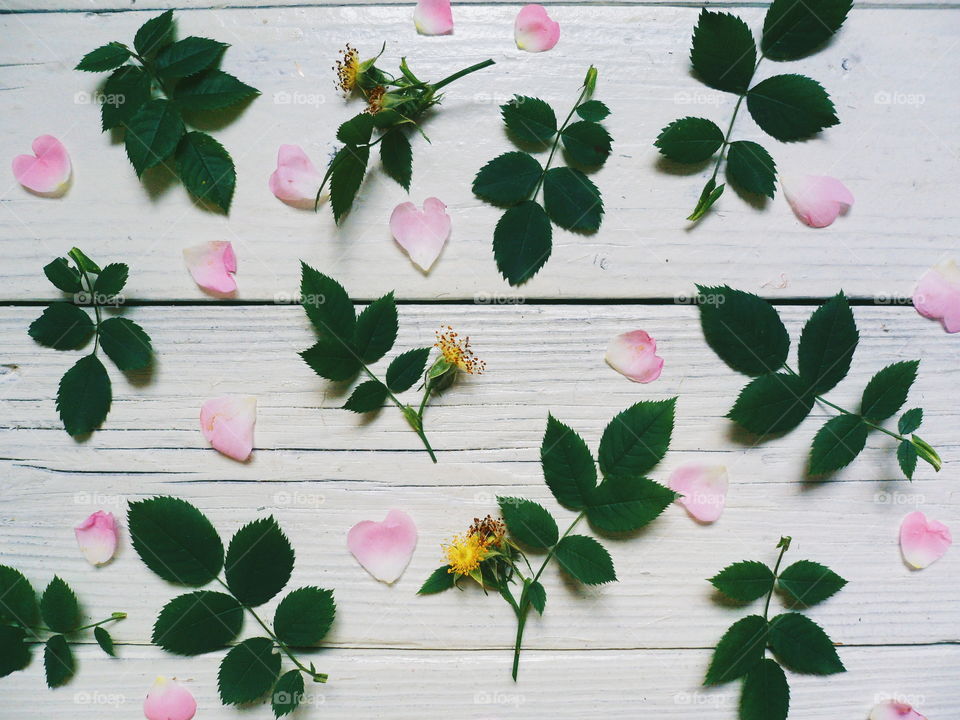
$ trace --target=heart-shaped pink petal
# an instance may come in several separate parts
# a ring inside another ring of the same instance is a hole
[[[906,703],[891,700],[880,703],[874,707],[869,716],[868,720],[928,720],[925,716],[921,714],[910,705]]]
[[[228,396],[207,400],[202,407],[200,417],[201,429],[204,436],[216,450],[227,456],[242,462],[249,458],[253,447],[253,433],[256,420],[256,406],[257,402],[255,397],[245,397]]]
[[[450,0],[418,0],[413,16],[415,26],[419,34],[428,35],[443,35],[452,33],[454,25]]]
[[[952,543],[952,538],[948,527],[939,521],[927,519],[923,512],[915,511],[908,514],[902,522],[900,530],[900,545],[902,554],[905,561],[914,568],[919,569],[925,568],[943,556]]]
[[[705,465],[693,463],[676,468],[668,480],[668,487],[681,495],[676,501],[684,506],[690,515],[700,522],[709,523],[716,521],[721,515],[724,509],[729,481],[726,467],[718,465]]]
[[[351,527],[347,537],[347,544],[350,551],[362,566],[376,579],[386,583],[392,583],[398,579],[408,565],[417,543],[417,530],[413,521],[405,512],[398,510],[390,510],[383,522],[364,520]]]
[[[914,308],[922,315],[932,319],[939,319],[948,333],[960,332],[960,269],[954,259],[943,261],[929,270],[922,276],[913,293]]]
[[[315,168],[312,162],[300,146],[294,145],[281,145],[278,151],[277,168],[271,175],[269,181],[269,188],[277,198],[290,205],[303,209],[313,208],[323,177]]]
[[[75,535],[81,552],[87,561],[96,566],[102,565],[110,561],[116,552],[118,541],[118,533],[116,520],[113,514],[105,511],[97,511],[92,514],[80,525],[75,528]]]
[[[191,720],[195,715],[197,708],[197,703],[190,691],[175,681],[162,677],[157,677],[153,685],[146,696],[143,707],[144,716],[149,720]]]
[[[397,243],[406,250],[411,260],[425,272],[431,268],[439,255],[451,231],[451,219],[447,213],[445,203],[434,197],[425,199],[422,212],[411,202],[402,203],[395,208],[390,219],[390,230]]]
[[[237,269],[236,257],[232,247],[232,243],[228,241],[210,241],[199,245],[184,249],[183,254],[187,268],[196,283],[202,288],[216,294],[226,295],[236,291],[237,285],[233,274]]]
[[[560,24],[551,19],[543,6],[538,4],[529,4],[520,10],[515,21],[515,40],[518,48],[530,52],[540,52],[552,49],[558,42],[560,35]]]
[[[822,228],[831,225],[841,213],[845,213],[854,203],[853,195],[840,181],[833,177],[804,175],[795,177],[781,176],[780,183],[787,200],[797,217],[808,226]]]
[[[68,154],[62,143],[56,138],[50,135],[43,135],[35,138],[32,144],[33,155],[18,155],[12,161],[13,174],[19,183],[30,190],[41,195],[52,197],[58,197],[66,191],[72,168]]]
[[[649,383],[660,377],[664,360],[656,355],[656,342],[648,333],[642,330],[636,330],[615,336],[610,342],[606,351],[605,360],[612,368],[634,382]]]

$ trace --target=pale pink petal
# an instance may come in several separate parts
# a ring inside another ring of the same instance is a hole
[[[115,554],[118,542],[118,535],[116,519],[112,513],[101,511],[97,511],[92,514],[80,525],[75,528],[75,535],[82,554],[89,563],[96,566],[102,565],[110,561]]]
[[[914,568],[919,569],[925,568],[943,556],[952,543],[952,538],[948,527],[939,521],[927,519],[922,511],[914,511],[907,515],[902,522],[900,532],[900,545],[902,554],[905,561]]]
[[[386,583],[391,583],[398,579],[408,565],[417,543],[417,530],[413,521],[404,511],[390,509],[384,521],[380,522],[367,520],[359,522],[349,530],[347,540],[348,548],[361,565],[376,579]]]
[[[797,217],[808,226],[822,228],[831,225],[841,213],[845,213],[854,203],[853,195],[840,181],[833,177],[804,175],[795,177],[781,176],[780,183],[787,200]]]
[[[286,203],[299,208],[313,208],[323,177],[315,168],[312,162],[300,146],[294,145],[281,145],[278,152],[277,169],[270,175],[269,188],[277,198]]]
[[[447,213],[445,203],[434,197],[425,199],[422,212],[411,202],[402,203],[395,208],[390,219],[390,231],[400,246],[406,250],[412,262],[426,272],[433,265],[440,253],[451,231],[451,219]]]
[[[202,433],[214,448],[223,454],[242,462],[250,456],[253,446],[253,435],[256,418],[256,397],[227,396],[208,400],[202,406],[200,417]]]
[[[516,44],[519,49],[531,52],[540,52],[552,49],[557,44],[560,34],[560,25],[548,16],[546,9],[542,5],[531,4],[523,7],[518,14],[515,21],[515,36]]]
[[[682,466],[673,471],[668,481],[668,487],[681,495],[676,501],[684,506],[690,515],[700,522],[708,523],[716,521],[721,515],[724,509],[729,481],[726,467],[717,465],[704,465],[692,463]]]
[[[190,691],[175,681],[162,677],[157,677],[153,685],[148,692],[143,705],[144,716],[149,720],[191,720],[195,715],[197,708],[197,703]]]
[[[413,16],[415,27],[420,34],[427,35],[443,35],[453,33],[453,18],[450,0],[418,0]]]
[[[201,288],[218,294],[225,295],[236,291],[237,285],[232,273],[236,273],[237,265],[236,257],[230,241],[210,241],[199,245],[184,249],[183,254],[187,268],[194,280]]]
[[[610,342],[606,351],[605,360],[615,370],[634,382],[649,383],[660,377],[664,360],[656,355],[656,342],[648,333],[642,330],[636,330],[615,336]]]
[[[929,270],[922,276],[913,293],[914,306],[921,315],[933,319],[939,319],[948,333],[960,332],[960,269],[954,259],[943,261]]]
[[[869,716],[868,720],[927,720],[926,716],[922,715],[908,704],[891,700],[880,703],[874,707]]]
[[[71,162],[64,146],[58,139],[50,135],[43,135],[36,138],[32,144],[33,155],[20,155],[15,157],[12,162],[13,173],[17,181],[26,188],[42,195],[54,197],[61,195],[65,192],[72,170]]]

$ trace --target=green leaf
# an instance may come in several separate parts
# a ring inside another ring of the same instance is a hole
[[[211,39],[191,36],[173,43],[163,48],[156,57],[156,70],[161,77],[167,79],[188,77],[209,68],[218,62],[228,45]]]
[[[737,602],[751,602],[765,596],[772,591],[774,585],[775,577],[771,569],[764,563],[757,561],[741,561],[728,566],[710,579],[711,584],[724,595]]]
[[[765,658],[746,674],[740,700],[740,720],[786,720],[788,716],[790,694],[788,684],[783,670],[773,659]]]
[[[906,401],[910,389],[916,378],[919,365],[919,361],[902,361],[888,366],[877,372],[869,382],[863,392],[861,403],[861,414],[865,419],[875,422],[880,422],[894,415]]]
[[[126,124],[125,143],[127,154],[139,178],[144,171],[161,163],[175,152],[185,129],[180,113],[174,103],[164,99],[154,99],[145,104]]]
[[[538,614],[542,615],[544,611],[546,602],[546,591],[542,584],[538,581],[532,581],[527,588],[528,596],[532,605]]]
[[[393,393],[400,393],[409,389],[423,376],[431,349],[427,347],[410,350],[403,353],[392,360],[386,371],[386,385]]]
[[[902,435],[906,435],[912,433],[918,429],[922,423],[923,419],[923,410],[920,408],[914,408],[905,412],[898,421],[898,432]]]
[[[764,132],[781,141],[787,142],[805,139],[839,123],[834,110],[834,106],[827,93],[819,83],[805,76],[794,74],[786,74],[767,78],[750,89],[747,95],[747,107],[752,117]]]
[[[280,528],[273,516],[251,522],[236,532],[229,545],[224,565],[226,582],[231,592],[244,606],[253,607],[261,605],[277,595],[289,581],[294,565],[295,554],[288,539]]]
[[[858,415],[843,414],[832,418],[825,423],[815,436],[811,449],[809,461],[809,475],[821,475],[833,472],[847,466],[864,449],[869,429]]]
[[[520,143],[538,146],[547,144],[556,135],[558,126],[554,110],[545,102],[537,98],[522,96],[516,96],[511,101],[501,106],[502,117],[511,136]]]
[[[799,376],[781,373],[758,376],[744,387],[727,416],[755,435],[761,436],[784,433],[799,425],[808,415],[813,406],[814,398],[807,390],[805,383]]]
[[[102,650],[108,655],[112,657],[116,657],[116,652],[114,642],[109,632],[101,626],[94,627],[94,636],[96,641]]]
[[[80,268],[82,270],[88,273],[98,274],[102,272],[101,268],[78,248],[75,247],[70,250],[68,254]]]
[[[546,549],[556,544],[559,538],[559,531],[555,520],[545,508],[536,502],[514,497],[496,497],[504,521],[512,537],[520,543],[536,549]]]
[[[455,579],[454,573],[450,572],[450,565],[445,565],[434,570],[416,593],[422,595],[439,593],[454,587]]]
[[[579,116],[585,120],[597,122],[601,121],[610,115],[610,110],[605,104],[597,100],[589,100],[577,106],[576,111]]]
[[[911,442],[907,441],[901,441],[898,446],[897,453],[897,457],[900,467],[907,479],[911,480],[916,469],[918,457],[917,451]]]
[[[591,494],[586,512],[589,521],[593,527],[603,532],[612,533],[633,532],[648,524],[661,514],[677,497],[676,493],[645,477],[632,477],[615,476],[606,478]]]
[[[472,189],[475,195],[493,204],[504,206],[514,205],[530,198],[543,172],[543,168],[537,160],[525,152],[515,151],[505,153],[488,162],[478,173],[473,182]]]
[[[44,267],[43,269],[46,276],[53,285],[64,292],[71,293],[78,293],[82,288],[79,272],[68,264],[67,258],[58,257]]]
[[[357,413],[366,413],[381,410],[388,394],[387,387],[377,380],[369,380],[358,385],[342,408]]]
[[[720,128],[710,120],[696,117],[686,117],[675,120],[663,128],[654,144],[665,157],[677,162],[689,164],[702,162],[713,156],[723,143],[724,135]]]
[[[715,179],[711,177],[704,186],[695,208],[687,218],[687,220],[694,222],[698,221],[704,216],[723,193],[726,184],[717,185]]]
[[[845,296],[841,291],[814,312],[803,328],[798,349],[798,371],[814,394],[822,394],[833,388],[847,375],[859,339],[859,335],[853,315]]]
[[[499,220],[494,231],[493,248],[497,266],[502,276],[513,286],[520,285],[536,274],[549,258],[552,248],[552,230],[550,222],[544,209],[534,201],[526,200],[507,210]]]
[[[134,47],[141,56],[148,56],[154,53],[169,43],[173,27],[173,11],[169,10],[159,15],[146,21],[137,31],[134,40]]]
[[[694,30],[691,54],[691,61],[696,72],[705,84],[716,89],[741,95],[747,91],[757,62],[754,38],[749,28],[743,20],[731,14],[702,10]]]
[[[611,152],[612,138],[604,127],[594,122],[585,120],[570,124],[560,133],[563,145],[571,160],[577,164],[590,168],[599,166],[605,163]]]
[[[597,472],[593,457],[582,438],[569,427],[548,414],[547,426],[541,446],[540,455],[545,481],[553,495],[560,504],[572,510],[581,510],[586,507],[597,484]]]
[[[106,418],[112,401],[111,383],[103,364],[94,354],[82,357],[64,374],[59,383],[56,406],[66,431],[72,436],[76,436],[88,434],[101,425]]]
[[[382,358],[393,346],[396,340],[398,329],[398,318],[396,305],[393,292],[391,292],[369,304],[360,314],[357,318],[354,334],[354,347],[364,363],[371,364]]]
[[[578,581],[588,585],[601,584],[617,580],[616,575],[610,556],[604,547],[592,538],[580,535],[567,535],[555,546],[555,557],[565,571]]]
[[[103,131],[123,125],[151,98],[151,80],[143,69],[130,65],[123,65],[112,73],[105,83],[103,93],[104,97],[101,106],[102,127]]]
[[[303,360],[320,376],[331,381],[343,381],[353,378],[361,368],[361,364],[354,350],[338,338],[323,337],[313,346],[299,353]]]
[[[728,146],[726,172],[728,180],[745,191],[773,198],[775,194],[776,168],[775,163],[767,151],[759,144],[749,141],[734,141]]]
[[[152,636],[153,643],[174,654],[189,656],[210,652],[222,648],[237,637],[243,625],[243,608],[235,598],[223,593],[205,590],[201,590],[178,596],[167,603],[160,612],[154,625]]]
[[[310,586],[295,590],[287,595],[277,607],[274,618],[274,630],[278,638],[285,644],[295,647],[307,647],[317,645],[325,636],[333,623],[336,609],[332,591]]]
[[[127,265],[123,263],[111,263],[104,267],[94,283],[94,291],[109,297],[117,294],[122,290],[126,283],[128,278],[129,269]]]
[[[222,660],[218,674],[218,685],[221,702],[226,705],[236,705],[253,702],[263,696],[272,688],[278,677],[281,665],[281,656],[274,651],[273,640],[263,637],[254,637],[243,641],[231,649]]]
[[[29,336],[42,345],[60,350],[79,349],[86,345],[95,332],[95,327],[87,312],[69,302],[60,302],[48,306],[38,318],[32,322],[28,329]]]
[[[134,549],[149,569],[168,582],[197,587],[207,584],[217,576],[223,566],[224,556],[223,546],[218,534],[205,515],[188,502],[174,497],[163,496],[130,503],[127,518],[129,532]]]
[[[766,619],[758,615],[750,615],[734,623],[723,636],[714,650],[705,680],[706,686],[730,682],[748,673],[762,660],[768,631]]]
[[[780,573],[778,580],[779,587],[799,604],[807,607],[820,603],[835,594],[846,585],[847,581],[828,568],[818,563],[807,560],[802,560],[793,564]]]
[[[125,371],[137,370],[147,367],[152,361],[152,348],[150,336],[137,324],[125,318],[119,317],[113,317],[102,322],[100,326],[100,342],[103,349],[120,370]]]
[[[300,669],[293,669],[281,676],[273,690],[271,698],[272,708],[276,718],[292,713],[299,705],[304,695],[304,681]]]
[[[50,637],[45,644],[44,655],[45,676],[48,687],[52,689],[66,684],[73,676],[75,672],[75,662],[73,654],[64,636],[59,634]]]
[[[770,621],[769,636],[770,647],[781,663],[796,672],[817,675],[828,675],[846,671],[832,642],[820,626],[803,615],[791,612],[779,615]]]
[[[405,189],[409,191],[410,184],[412,177],[412,153],[410,141],[402,130],[396,128],[384,134],[380,144],[380,154],[381,162],[386,173]]]
[[[580,170],[567,167],[556,167],[545,172],[543,187],[544,208],[552,221],[564,229],[593,232],[600,227],[604,210],[600,192],[591,180]]]
[[[332,168],[330,186],[330,200],[335,220],[337,224],[350,210],[364,177],[369,157],[369,146],[356,147],[346,144],[337,154],[332,162]]]
[[[225,108],[260,94],[258,90],[242,82],[234,76],[217,69],[211,69],[184,80],[178,83],[173,93],[173,100],[184,109],[190,111],[205,111]]]
[[[193,196],[202,201],[208,202],[224,211],[229,212],[236,183],[236,174],[232,158],[223,146],[208,134],[196,130],[185,134],[177,145],[175,158],[178,175],[186,188]]]
[[[765,15],[761,44],[764,55],[774,60],[791,60],[800,58],[819,48],[840,28],[852,6],[852,0],[774,0]]]
[[[354,146],[368,144],[370,141],[375,121],[373,116],[367,113],[361,113],[339,125],[336,136],[339,140],[347,145]]]
[[[312,324],[321,337],[330,336],[348,339],[354,336],[356,318],[353,305],[345,289],[334,279],[321,273],[301,261],[301,302]]]
[[[778,371],[786,361],[791,341],[777,311],[770,303],[754,294],[732,289],[727,286],[710,287],[697,285],[700,296],[699,308],[702,328],[707,342],[717,355],[733,369],[746,375],[755,376]]]
[[[91,72],[103,72],[117,68],[131,57],[129,49],[121,43],[111,42],[96,49],[86,54],[75,68],[77,70]]]
[[[26,642],[26,631],[22,628],[9,625],[0,625],[0,678],[5,677],[28,666],[31,660],[31,651]]]
[[[615,416],[607,426],[601,438],[598,457],[601,472],[607,478],[616,477],[635,478],[643,475],[651,469],[661,460],[668,449],[673,429],[676,398],[662,401],[645,401],[639,402]]]
[[[36,594],[29,581],[21,572],[8,566],[0,565],[0,620],[17,623],[24,626],[33,626],[38,624],[39,610]],[[0,652],[0,659],[5,654]]]
[[[40,603],[41,616],[45,624],[50,630],[60,633],[68,633],[80,626],[81,622],[80,608],[75,594],[68,584],[56,575],[43,592]]]

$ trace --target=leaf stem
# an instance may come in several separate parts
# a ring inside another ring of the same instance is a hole
[[[775,583],[785,552],[790,548],[790,538],[781,538],[779,545],[781,549],[780,553],[773,570],[774,580],[767,595],[765,603],[763,616],[766,621],[768,617],[769,608],[773,592],[774,592]]]
[[[401,402],[394,394],[385,383],[382,382],[369,368],[366,364],[361,362],[361,366],[365,373],[373,380],[380,383],[386,390],[388,396],[391,400],[404,415],[423,443],[431,459],[434,463],[438,462],[434,451],[427,438],[422,426],[422,417],[423,407],[426,402],[426,396],[422,402],[420,411],[416,412],[409,406]]]
[[[78,632],[84,630],[91,629],[105,624],[111,622],[123,620],[127,617],[127,613],[123,612],[113,612],[111,616],[100,621],[82,626],[74,629],[70,632]]]
[[[95,344],[91,355],[96,355],[99,345],[100,327],[102,320],[100,307],[96,300],[96,296],[94,290],[94,286],[82,264],[73,256],[72,251],[69,254],[74,261],[83,279],[86,284],[90,299],[90,304],[93,306],[96,318],[95,333]]]
[[[555,135],[548,157],[536,186],[530,197],[531,200],[535,199],[542,186],[546,174],[550,167],[559,145],[562,134],[568,125],[576,110],[590,92],[590,88],[584,83],[581,93]]]
[[[491,59],[486,60],[463,69],[452,74],[432,85],[433,92],[438,90],[462,77],[474,72],[485,68],[496,63]]]

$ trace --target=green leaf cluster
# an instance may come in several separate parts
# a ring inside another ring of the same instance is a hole
[[[249,638],[233,646],[220,663],[218,678],[219,695],[226,706],[253,702],[273,691],[272,705],[277,718],[294,711],[303,697],[303,674],[315,682],[326,682],[327,676],[300,662],[291,649],[317,646],[328,633],[336,613],[332,591],[310,586],[291,591],[278,603],[271,625],[260,618],[255,609],[277,596],[288,584],[294,567],[295,552],[273,516],[245,524],[234,534],[226,549],[215,528],[201,511],[182,499],[164,496],[129,503],[128,526],[133,547],[148,568],[168,582],[199,589],[216,580],[223,590],[197,589],[174,598],[162,608],[153,627],[152,642],[173,654],[192,656],[225,648],[241,633],[245,611],[250,613],[268,636]],[[296,666],[281,677],[282,653]]]
[[[104,84],[101,111],[103,131],[117,129],[122,132],[127,155],[139,178],[150,168],[162,165],[175,172],[189,192],[197,199],[228,213],[237,181],[234,165],[228,152],[208,133],[187,129],[187,118],[232,107],[259,95],[259,91],[218,68],[227,44],[201,37],[189,37],[175,41],[173,11],[169,10],[144,22],[136,33],[132,48],[118,42],[111,42],[92,51],[83,57],[75,69],[90,72],[112,72]]]

